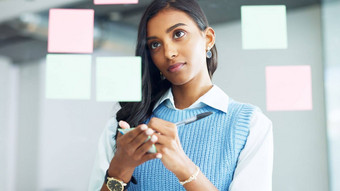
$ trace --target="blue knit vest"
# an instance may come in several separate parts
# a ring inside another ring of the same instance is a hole
[[[202,172],[212,183],[217,189],[227,191],[232,180],[237,163],[239,155],[245,145],[249,132],[249,125],[251,116],[254,110],[254,106],[248,104],[244,104],[231,100],[230,101],[227,114],[221,111],[206,105],[203,108],[178,110],[172,109],[165,106],[164,102],[155,109],[151,117],[156,117],[174,123],[194,116],[203,112],[212,111],[212,115],[190,124],[178,127],[178,133],[183,149],[189,158],[200,168]],[[171,191],[186,190],[180,184],[176,176],[171,171],[167,170],[159,159],[155,159],[146,162],[136,168],[133,175],[139,183],[136,185],[130,183],[129,191]]]

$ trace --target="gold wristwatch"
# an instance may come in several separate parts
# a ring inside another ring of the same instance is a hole
[[[108,177],[108,172],[107,170],[105,177],[105,181],[107,188],[111,191],[124,191],[124,188],[128,185],[122,181],[112,177]]]

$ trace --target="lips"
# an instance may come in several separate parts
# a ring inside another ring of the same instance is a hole
[[[180,70],[182,68],[185,63],[183,62],[178,62],[174,64],[169,67],[168,66],[168,71],[171,72],[176,72]]]

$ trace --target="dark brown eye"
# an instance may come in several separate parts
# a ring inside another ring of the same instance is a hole
[[[183,37],[185,34],[185,32],[180,30],[179,31],[175,31],[174,36],[175,39]]]
[[[153,50],[160,46],[160,43],[158,42],[153,42],[150,44],[150,48]]]

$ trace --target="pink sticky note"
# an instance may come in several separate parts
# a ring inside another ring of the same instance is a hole
[[[93,53],[93,41],[94,19],[94,10],[88,9],[50,9],[49,16],[49,23],[48,46],[48,52],[53,53]]]
[[[311,67],[307,65],[303,65],[299,66],[266,66],[266,84],[267,90],[266,94],[267,98],[267,111],[278,111],[301,110],[312,110],[312,88]]]
[[[94,4],[98,5],[103,4],[137,4],[138,2],[138,0],[94,0]]]

